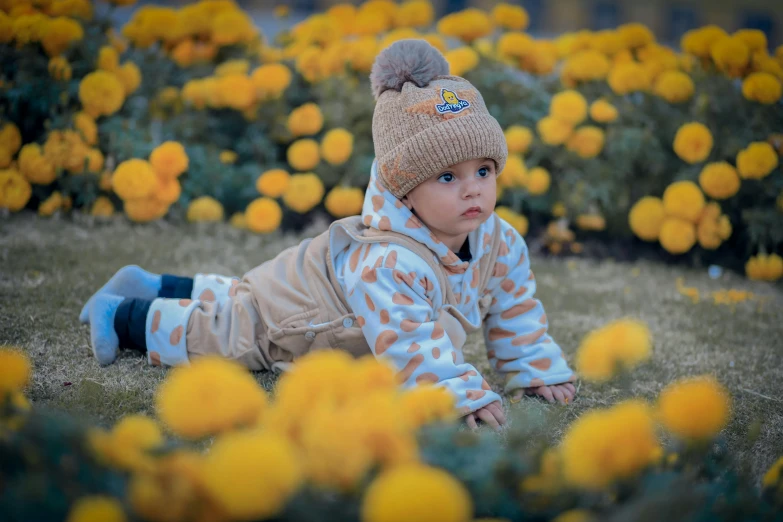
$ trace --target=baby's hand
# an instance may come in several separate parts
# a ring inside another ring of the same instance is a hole
[[[562,384],[524,388],[516,390],[512,396],[512,402],[517,402],[521,399],[523,395],[538,395],[544,397],[548,402],[552,403],[556,400],[563,404],[567,404],[572,401],[575,394],[575,387],[570,383],[564,383]]]
[[[488,424],[496,430],[499,430],[502,425],[506,424],[506,419],[502,409],[500,401],[495,401],[471,413],[466,416],[466,421],[469,427],[474,429],[478,428],[476,420],[477,418]]]

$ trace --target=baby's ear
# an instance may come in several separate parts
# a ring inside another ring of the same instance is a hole
[[[407,195],[400,198],[400,200],[408,209],[412,211],[413,210],[413,206]]]

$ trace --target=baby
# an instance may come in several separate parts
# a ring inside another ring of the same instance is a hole
[[[91,348],[102,365],[112,363],[121,347],[139,349],[153,365],[184,365],[193,357],[215,354],[238,361],[252,370],[287,370],[299,356],[316,349],[343,349],[358,357],[369,353],[397,368],[398,383],[406,387],[429,382],[446,388],[454,394],[459,412],[473,428],[479,419],[496,429],[506,422],[500,398],[474,366],[464,361],[462,350],[467,335],[483,326],[489,362],[505,379],[505,391],[518,401],[525,392],[566,403],[573,398],[575,377],[558,345],[549,337],[547,317],[540,302],[534,296],[536,287],[526,245],[519,233],[495,214],[496,180],[507,159],[507,147],[501,127],[489,113],[479,92],[464,78],[448,75],[449,64],[435,48],[421,40],[400,40],[379,54],[370,75],[376,102],[373,118],[374,162],[361,216],[338,220],[324,233],[290,248],[240,278],[201,273],[192,278],[152,274],[134,266],[124,267],[86,303],[79,319],[91,325]]]

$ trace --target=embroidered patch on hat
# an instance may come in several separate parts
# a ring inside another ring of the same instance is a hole
[[[440,94],[444,102],[443,104],[436,104],[435,107],[438,112],[442,114],[449,112],[453,113],[457,113],[471,106],[467,100],[460,99],[454,91],[443,88]]]

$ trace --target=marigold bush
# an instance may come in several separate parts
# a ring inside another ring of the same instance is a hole
[[[219,219],[242,215],[258,194],[278,200],[287,191],[284,176],[257,176],[280,168],[316,175],[324,192],[284,206],[312,210],[336,187],[365,188],[373,157],[371,125],[374,103],[367,78],[376,56],[385,46],[404,38],[422,38],[446,54],[451,70],[475,84],[505,134],[510,153],[521,156],[512,176],[499,176],[498,204],[530,219],[528,235],[547,239],[550,221],[560,218],[563,229],[575,229],[573,243],[657,237],[660,246],[634,244],[634,254],[655,255],[654,249],[689,252],[680,262],[719,264],[742,272],[749,254],[781,254],[783,225],[777,207],[780,182],[781,51],[771,49],[762,31],[741,29],[732,33],[714,25],[697,28],[684,34],[678,46],[662,45],[644,24],[631,23],[598,31],[581,30],[545,39],[524,31],[530,18],[524,8],[504,2],[488,9],[473,7],[438,18],[432,4],[424,0],[396,4],[380,0],[334,6],[296,23],[280,18],[281,34],[273,41],[259,31],[251,17],[238,4],[205,0],[177,7],[143,6],[133,11],[127,23],[115,29],[90,0],[0,5],[0,45],[4,58],[2,92],[7,94],[0,123],[0,169],[5,169],[2,206],[14,212],[28,208],[46,216],[56,211],[90,213],[102,197],[134,221],[186,218],[194,199],[212,196],[224,210]],[[691,221],[694,229],[669,223],[662,237],[656,219],[644,231],[632,209],[644,197],[663,198],[666,188],[682,180],[698,184],[707,200],[721,201],[721,216],[702,219],[695,208],[688,217],[664,204],[667,216]],[[178,184],[156,180],[154,189],[132,199],[108,184],[118,165],[148,158],[159,178],[178,177]],[[294,213],[284,212],[279,228],[286,231],[306,224]],[[153,146],[165,142],[179,143],[187,153],[161,153]],[[330,203],[312,213],[339,214]],[[171,171],[160,165],[167,155]]]

